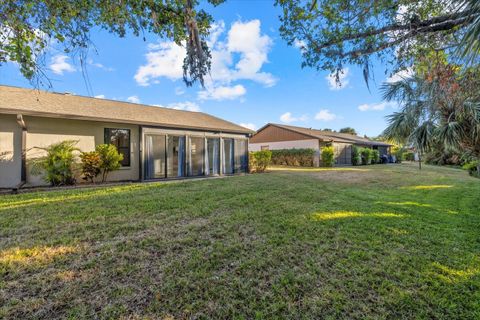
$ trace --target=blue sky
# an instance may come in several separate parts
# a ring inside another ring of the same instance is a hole
[[[206,89],[196,86],[187,89],[181,78],[184,50],[165,39],[160,39],[152,35],[146,35],[146,41],[132,36],[120,39],[103,31],[92,32],[92,39],[97,51],[91,49],[86,67],[91,90],[86,86],[77,57],[67,56],[53,44],[45,60],[53,87],[52,91],[72,93],[174,108],[206,112],[233,122],[257,129],[269,122],[281,123],[322,129],[327,128],[338,129],[348,126],[354,127],[359,133],[374,136],[379,134],[385,126],[385,116],[395,111],[395,104],[383,103],[378,88],[386,78],[384,74],[385,66],[377,65],[375,69],[375,83],[371,83],[371,92],[367,88],[360,69],[350,65],[344,74],[342,86],[338,87],[327,73],[301,67],[301,48],[290,47],[281,39],[278,31],[279,23],[279,9],[273,6],[273,1],[241,1],[229,0],[216,8],[206,5],[206,9],[214,16],[216,23],[210,42],[214,57],[212,73],[208,80]],[[10,63],[0,68],[0,84],[29,87],[28,81],[24,80],[15,65]]]

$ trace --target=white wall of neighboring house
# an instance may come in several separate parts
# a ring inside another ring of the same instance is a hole
[[[319,166],[320,158],[320,154],[319,139],[307,139],[305,140],[282,141],[276,142],[250,143],[249,144],[249,151],[258,151],[262,150],[262,148],[270,150],[291,149],[304,149],[308,148],[313,149],[316,151],[314,159],[314,164],[317,168]]]

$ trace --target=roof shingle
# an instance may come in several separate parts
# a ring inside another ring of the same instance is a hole
[[[225,132],[233,133],[250,134],[255,132],[235,124],[201,112],[193,112],[117,101],[80,96],[69,94],[48,92],[34,89],[30,89],[7,86],[0,86],[0,113],[7,113],[53,117],[57,117],[69,119],[75,119],[103,121],[155,126]]]

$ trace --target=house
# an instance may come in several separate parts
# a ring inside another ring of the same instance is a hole
[[[129,181],[222,175],[246,172],[248,165],[248,139],[253,131],[204,113],[184,111],[117,101],[79,96],[65,93],[54,93],[37,90],[6,86],[0,86],[0,188],[12,188],[21,185],[36,186],[46,184],[41,176],[35,176],[30,173],[29,160],[44,154],[38,147],[45,147],[64,140],[77,140],[76,146],[83,151],[93,151],[96,145],[106,143],[114,144],[123,156],[122,167],[109,176],[110,181]]]
[[[352,146],[365,147],[379,150],[381,156],[389,153],[390,145],[386,143],[372,140],[354,135],[314,129],[280,124],[269,123],[261,128],[250,138],[249,151],[255,151],[269,149],[269,150],[310,148],[316,151],[314,162],[315,166],[320,166],[320,155],[322,147],[329,145],[333,145],[335,152],[335,163],[338,165],[352,165],[351,158]]]

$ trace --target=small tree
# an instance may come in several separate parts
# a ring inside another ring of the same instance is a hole
[[[322,162],[323,166],[328,167],[333,167],[335,161],[334,156],[334,148],[331,146],[327,146],[329,147],[323,147],[322,150],[321,154]]]
[[[272,157],[272,151],[268,150],[261,150],[263,151],[250,152],[249,157],[250,162],[249,166],[250,168],[250,172],[253,172],[260,173],[264,172],[269,165],[270,165]]]
[[[75,147],[78,141],[68,140],[52,144],[47,147],[34,147],[46,152],[46,155],[35,159],[31,160],[31,166],[32,164],[31,173],[34,175],[39,175],[44,173],[44,180],[53,186],[68,185],[73,185],[77,181],[75,180],[74,167],[76,160],[75,152],[80,150]]]
[[[341,128],[339,131],[339,133],[345,133],[353,135],[357,135],[357,133],[355,129],[351,127],[344,127],[346,128]]]
[[[81,161],[81,168],[84,180],[90,180],[93,184],[95,178],[100,174],[102,161],[100,156],[97,151],[92,151],[90,152],[84,152],[80,155]]]
[[[357,146],[353,145],[352,148],[352,165],[357,166],[357,165],[361,165],[362,159],[360,152],[360,148]]]
[[[123,159],[123,155],[119,153],[117,149],[114,145],[110,144],[101,144],[96,146],[96,151],[101,159],[100,168],[102,171],[102,182],[106,182],[108,174],[112,171],[117,170],[121,167],[121,162]]]
[[[371,164],[372,158],[372,150],[368,148],[362,148],[360,151],[362,160],[362,164],[365,165]]]
[[[376,164],[380,162],[380,152],[377,150],[372,150],[371,152],[372,158],[371,164],[372,162],[372,164]]]

